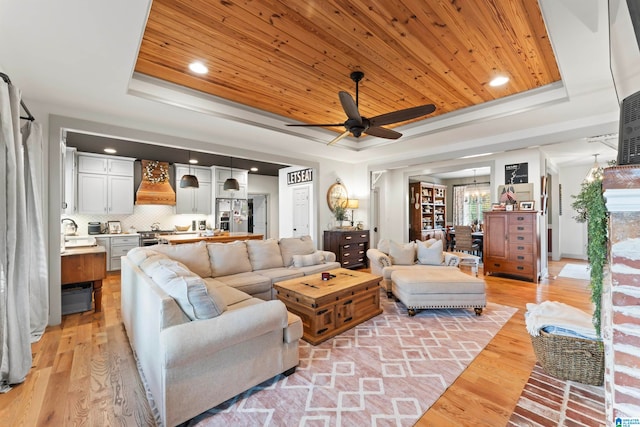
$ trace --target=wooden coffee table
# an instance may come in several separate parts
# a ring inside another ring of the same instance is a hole
[[[381,313],[379,283],[382,277],[364,272],[341,268],[328,271],[336,277],[323,281],[321,273],[283,281],[274,284],[278,297],[286,306],[289,311],[297,315],[302,319],[303,327],[303,339],[310,343],[315,345],[339,334]]]

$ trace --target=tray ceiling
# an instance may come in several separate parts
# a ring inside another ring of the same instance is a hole
[[[374,1],[265,1],[197,1],[153,0],[135,67],[137,72],[283,117],[293,123],[342,123],[346,118],[338,98],[338,91],[343,90],[355,95],[355,86],[348,76],[352,70],[362,70],[366,75],[360,86],[359,101],[361,114],[368,117],[428,103],[435,103],[436,111],[428,117],[433,117],[548,85],[560,81],[560,74],[537,1],[523,0],[426,1],[422,0]],[[198,75],[188,70],[188,64],[198,60],[209,68],[208,75]],[[505,75],[511,79],[505,86],[492,87],[487,83],[497,75]],[[341,126],[333,131],[344,132]]]

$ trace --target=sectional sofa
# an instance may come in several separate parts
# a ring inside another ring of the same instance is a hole
[[[443,240],[431,238],[425,241],[418,241],[401,244],[385,239],[379,240],[377,248],[372,248],[367,251],[367,256],[370,261],[371,274],[383,276],[380,285],[390,297],[392,293],[392,272],[403,270],[422,271],[426,276],[434,266],[459,267],[460,256],[443,250]]]
[[[302,335],[302,324],[300,318],[288,312],[282,302],[272,299],[274,282],[340,267],[333,253],[316,250],[309,235],[302,238],[224,243],[200,243],[177,245],[163,245],[135,248],[122,258],[121,283],[121,306],[123,322],[133,351],[158,412],[159,423],[166,426],[177,425],[280,373],[291,374],[298,363],[298,342]]]

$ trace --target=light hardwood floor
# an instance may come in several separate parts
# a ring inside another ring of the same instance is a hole
[[[76,425],[99,426],[146,426],[154,423],[120,317],[120,274],[110,274],[103,284],[103,309],[101,313],[88,312],[64,316],[61,325],[47,328],[43,338],[32,346],[34,359],[33,367],[26,380],[8,393],[0,395],[0,426],[59,426]],[[591,313],[587,281],[556,277],[566,262],[577,263],[582,262],[568,259],[560,262],[550,262],[549,277],[537,285],[530,282],[486,276],[488,301],[516,307],[518,311],[463,373],[418,422],[415,426],[502,426],[506,424],[535,363],[535,358],[524,322],[525,303],[556,299]]]

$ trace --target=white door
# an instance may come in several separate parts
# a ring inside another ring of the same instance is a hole
[[[308,185],[303,187],[300,187],[293,190],[293,234],[292,232],[293,237],[298,237],[308,235],[310,234],[309,226],[310,222],[309,195],[309,189]]]
[[[253,207],[252,216],[253,214],[253,234],[262,234],[266,240],[267,236],[267,200],[266,195],[253,195],[249,197],[252,199]]]
[[[380,205],[379,190],[377,187],[371,191],[372,208],[371,217],[371,222],[369,226],[370,230],[370,247],[377,248],[377,244],[379,239],[379,228],[378,230],[379,221]]]

